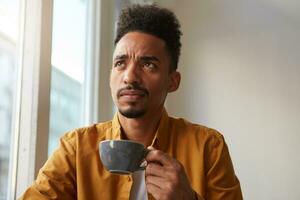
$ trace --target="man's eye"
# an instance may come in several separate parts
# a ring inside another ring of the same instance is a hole
[[[155,69],[155,67],[156,67],[154,63],[148,62],[144,62],[143,64],[143,68],[144,67],[148,69]]]
[[[114,67],[121,68],[119,67],[124,67],[125,65],[126,64],[122,61],[117,61],[116,63],[115,61]]]

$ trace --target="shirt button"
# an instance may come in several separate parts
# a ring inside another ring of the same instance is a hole
[[[131,180],[131,176],[128,176],[128,182],[132,181]]]

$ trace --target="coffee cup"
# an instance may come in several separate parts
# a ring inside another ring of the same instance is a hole
[[[117,174],[130,174],[136,171],[145,169],[145,166],[142,166],[145,160],[145,158],[149,150],[145,148],[143,144],[128,140],[104,140],[99,143],[99,148],[100,158],[104,166],[109,172]]]

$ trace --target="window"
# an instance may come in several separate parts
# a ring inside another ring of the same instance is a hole
[[[59,138],[64,132],[80,126],[109,119],[113,116],[111,100],[109,94],[109,75],[111,63],[113,18],[113,1],[107,0],[100,1],[96,0],[0,0],[0,120],[1,124],[0,135],[0,200],[9,199],[15,199],[21,195],[28,186],[32,183],[41,167],[45,162],[48,156],[57,146]]]
[[[83,112],[83,97],[85,66],[86,44],[87,12],[87,1],[83,0],[54,0],[53,15],[52,49],[52,54],[51,63],[52,67],[51,84],[50,119],[50,123],[48,147],[48,155],[50,155],[57,146],[60,137],[67,131],[78,127],[82,125],[81,113]]]
[[[48,147],[48,157],[58,145],[59,139],[65,132],[78,127],[106,120],[111,119],[113,114],[113,105],[110,97],[109,80],[112,53],[113,49],[114,7],[115,9],[114,1],[106,0],[101,1],[95,0],[54,0],[53,15],[52,57],[51,62],[52,67],[51,88],[50,125]]]
[[[13,140],[13,133],[12,124],[14,116],[13,114],[16,91],[17,67],[16,63],[17,53],[18,24],[18,0],[0,0],[0,98],[0,120],[1,124],[0,135],[0,200],[6,199],[8,195],[9,175],[10,165],[12,152]]]

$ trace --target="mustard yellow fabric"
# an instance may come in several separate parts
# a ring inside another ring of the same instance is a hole
[[[61,138],[59,147],[40,170],[36,180],[24,193],[20,199],[40,200],[47,199],[52,199],[67,200],[71,199],[88,200],[118,200],[124,199],[128,200],[132,183],[132,177],[128,175],[114,175],[105,170],[100,160],[98,146],[100,141],[110,139],[121,139],[121,128],[116,114],[113,120],[68,132]],[[233,168],[227,146],[222,135],[213,129],[191,123],[183,119],[177,119],[169,117],[165,111],[164,112],[154,139],[152,145],[156,148],[165,152],[182,163],[193,188],[197,193],[198,199],[217,200],[242,200],[242,195],[240,185]],[[154,198],[148,194],[149,200]]]

